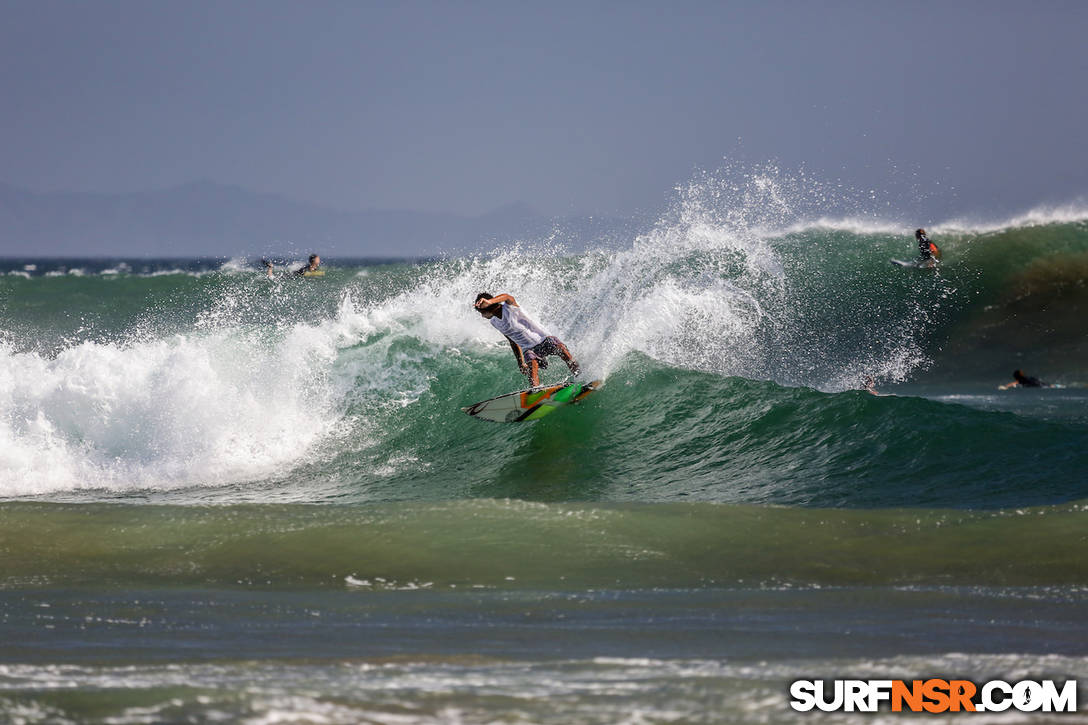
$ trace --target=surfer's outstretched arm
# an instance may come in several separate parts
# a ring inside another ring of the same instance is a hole
[[[490,307],[497,304],[508,303],[515,307],[519,306],[514,298],[511,295],[503,293],[489,299],[483,298],[477,299],[475,306],[477,309]]]

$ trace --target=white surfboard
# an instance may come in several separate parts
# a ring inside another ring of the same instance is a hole
[[[936,260],[932,259],[924,260],[907,260],[891,259],[891,264],[903,267],[927,269],[936,268],[937,264]]]
[[[604,381],[596,380],[589,382],[575,381],[517,391],[479,402],[461,409],[472,417],[497,422],[521,422],[535,420],[550,414],[561,407],[578,402],[602,386]]]

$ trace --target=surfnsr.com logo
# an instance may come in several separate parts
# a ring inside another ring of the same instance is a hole
[[[795,711],[806,712],[816,709],[826,712],[877,712],[885,703],[892,712],[1001,712],[1011,709],[1022,712],[1077,712],[1077,680],[1068,680],[1059,686],[1054,680],[1007,682],[995,679],[979,685],[967,680],[933,679],[923,680],[797,680],[790,685],[790,705]]]

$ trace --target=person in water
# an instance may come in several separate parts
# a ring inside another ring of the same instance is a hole
[[[872,376],[868,376],[863,380],[864,389],[871,394],[875,396],[879,396],[880,394],[875,387],[875,381]]]
[[[273,279],[275,278],[275,270],[273,262],[267,259],[262,259],[261,261],[262,265],[265,269],[266,274],[268,278]]]
[[[321,262],[319,255],[315,254],[311,254],[308,259],[308,265],[302,267],[295,271],[295,275],[300,276],[306,276],[315,272],[319,269]]]
[[[920,228],[916,230],[915,235],[919,250],[919,265],[933,265],[940,257],[940,249],[933,243],[929,239],[925,229]]]
[[[1019,387],[1030,388],[1040,388],[1051,387],[1050,384],[1043,382],[1036,378],[1027,376],[1022,370],[1017,369],[1013,373],[1014,381],[998,387],[1003,390]]]
[[[539,386],[539,369],[547,367],[547,356],[557,355],[565,362],[572,375],[578,375],[580,371],[579,365],[567,348],[558,338],[549,334],[534,321],[526,315],[512,296],[508,294],[500,294],[493,297],[489,292],[480,292],[475,299],[474,308],[506,337],[517,360],[520,371],[527,376],[533,388]]]

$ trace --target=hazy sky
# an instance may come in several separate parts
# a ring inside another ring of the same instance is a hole
[[[1040,201],[1066,201],[1088,192],[1088,2],[779,2],[427,2],[0,0],[0,181],[39,190],[136,191],[207,179],[349,210],[392,208],[477,214],[520,199],[547,213],[646,213],[666,204],[675,186],[726,162],[771,163],[876,192],[898,208],[940,212],[1023,209]]]

